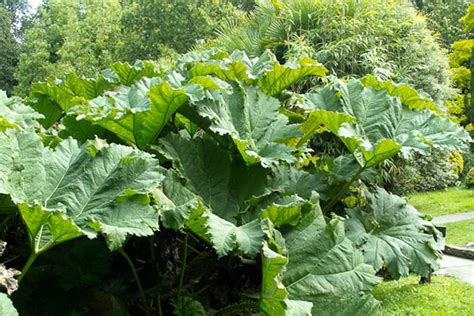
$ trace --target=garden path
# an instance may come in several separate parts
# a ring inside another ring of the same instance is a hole
[[[435,273],[438,275],[450,276],[455,277],[464,281],[468,283],[474,284],[474,260],[466,259],[448,255],[443,255],[443,257],[440,261],[440,269]],[[465,212],[461,213],[451,214],[440,216],[433,218],[433,223],[437,225],[461,221],[470,219],[474,219],[474,212]]]
[[[456,277],[467,283],[474,284],[474,260],[472,260],[451,256],[445,254],[440,262],[440,269],[435,274],[439,275]]]
[[[448,223],[461,221],[470,219],[474,219],[474,211],[472,212],[467,212],[438,216],[433,218],[433,223],[437,225],[440,224],[444,224]]]

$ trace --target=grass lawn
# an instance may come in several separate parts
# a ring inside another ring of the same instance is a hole
[[[444,191],[427,192],[414,194],[408,197],[408,201],[421,212],[435,216],[465,212],[474,211],[474,190],[463,188],[449,188],[448,190]]]
[[[419,285],[419,277],[412,277],[401,280],[385,282],[376,287],[374,291],[374,296],[382,302],[382,315],[443,315],[470,316],[474,315],[474,284],[473,286],[453,278],[439,277],[433,277],[431,284]]]
[[[447,227],[446,243],[463,247],[468,242],[474,242],[474,218],[469,220],[465,220],[463,221],[444,224],[442,225]]]

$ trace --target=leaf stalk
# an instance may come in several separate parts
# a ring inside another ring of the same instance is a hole
[[[182,267],[181,267],[179,283],[178,290],[178,297],[181,293],[182,287],[183,285],[185,272],[186,266],[187,257],[188,253],[188,243],[189,235],[190,234],[186,233],[184,241],[183,258]]]
[[[32,265],[35,261],[39,254],[32,251],[25,265],[22,270],[20,275],[17,280],[19,284],[21,282],[29,270]]]
[[[131,270],[137,285],[139,292],[140,297],[142,301],[143,307],[147,316],[150,316],[151,314],[150,308],[149,308],[143,288],[136,269],[131,259],[130,258],[123,249],[124,248],[120,248],[118,251],[124,258],[128,264]]]

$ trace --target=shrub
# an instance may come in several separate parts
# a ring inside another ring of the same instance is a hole
[[[468,172],[465,178],[465,185],[469,188],[474,188],[474,167],[472,167]]]
[[[463,159],[459,152],[455,153],[451,153],[445,150],[434,149],[430,155],[422,155],[415,153],[408,159],[399,158],[397,162],[399,169],[398,173],[392,176],[389,181],[389,186],[392,191],[404,195],[416,192],[421,192],[439,190],[445,189],[456,184],[459,179],[459,175],[462,171],[463,163]]]
[[[453,166],[453,170],[455,174],[459,175],[463,172],[464,168],[464,159],[462,155],[459,151],[455,150],[457,151],[453,151],[450,156],[449,159],[450,164]]]

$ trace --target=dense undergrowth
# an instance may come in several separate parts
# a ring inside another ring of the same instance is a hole
[[[10,296],[15,306],[23,315],[70,314],[120,314],[201,315],[205,311],[221,315],[236,311],[259,311],[269,315],[354,314],[365,315],[378,313],[380,304],[370,293],[383,277],[397,279],[414,273],[424,277],[437,268],[436,229],[425,217],[401,198],[373,185],[377,165],[396,155],[427,154],[433,147],[464,151],[470,139],[465,130],[438,114],[436,105],[406,85],[399,85],[370,76],[346,81],[325,77],[325,66],[305,56],[282,64],[268,50],[253,60],[239,50],[231,54],[218,50],[183,55],[174,63],[138,62],[132,66],[119,62],[90,80],[72,75],[35,84],[29,100],[0,96],[0,187],[2,211],[1,238],[7,242],[5,266],[20,269],[19,289]],[[315,143],[330,136],[345,147],[335,160],[319,155]],[[313,84],[292,93],[292,85],[311,75]],[[2,296],[2,308],[11,308],[6,297]],[[11,290],[16,286],[11,276]]]

